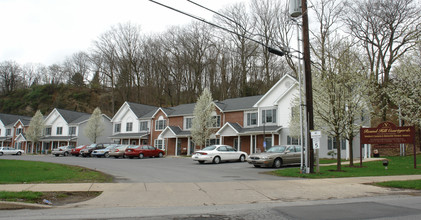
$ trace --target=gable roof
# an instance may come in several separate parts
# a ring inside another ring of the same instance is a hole
[[[3,123],[6,126],[15,124],[19,119],[20,121],[21,119],[22,123],[29,124],[29,122],[31,119],[31,117],[26,116],[16,115],[0,113],[0,119]]]
[[[290,75],[289,74],[285,74],[274,86],[272,86],[270,90],[265,93],[264,96],[263,96],[255,103],[254,107],[257,107],[259,103],[260,103],[267,97],[271,95],[271,94],[278,86],[279,85],[288,78],[294,81],[294,83],[298,83],[296,79]],[[280,96],[277,100],[278,101],[285,95],[285,91],[282,95],[281,93]],[[293,85],[288,88],[288,91],[292,90],[290,89],[295,85]]]
[[[264,96],[262,95],[257,95],[259,96],[254,96],[235,98],[227,99],[223,101],[216,101],[215,103],[221,110],[225,112],[234,111],[238,111],[243,110],[252,109],[255,104]]]
[[[79,112],[69,110],[61,109],[56,108],[57,111],[63,118],[68,124],[73,123],[78,123],[88,119],[91,115],[91,114]]]
[[[140,118],[145,117],[145,116],[150,114],[151,112],[155,112],[158,108],[159,107],[147,105],[135,103],[129,102],[127,102],[127,103],[129,107],[138,118]]]

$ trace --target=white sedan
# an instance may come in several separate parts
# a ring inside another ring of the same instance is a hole
[[[237,161],[244,162],[248,154],[242,151],[238,151],[232,147],[227,145],[212,145],[207,147],[206,147],[201,150],[196,152],[192,155],[192,160],[197,161],[202,164],[206,162],[211,162],[217,164],[221,162],[222,161]]]
[[[20,155],[24,153],[24,151],[20,149],[17,149],[9,147],[1,147],[0,150],[0,156],[9,154],[10,155]]]

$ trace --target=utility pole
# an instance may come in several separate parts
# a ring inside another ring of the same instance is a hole
[[[307,124],[308,128],[305,135],[306,135],[307,144],[306,149],[309,154],[309,161],[310,173],[314,173],[314,152],[312,140],[310,137],[310,131],[314,130],[314,125],[313,104],[312,83],[311,66],[310,51],[309,30],[309,26],[307,4],[307,0],[301,0],[302,10],[302,24],[303,46],[304,72],[305,87],[306,101],[306,108]]]

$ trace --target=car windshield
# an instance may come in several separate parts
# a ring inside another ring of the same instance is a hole
[[[107,150],[111,150],[117,147],[117,145],[110,145],[105,148]]]
[[[214,145],[210,146],[209,146],[202,149],[202,151],[210,151],[215,149],[217,147]]]
[[[285,151],[287,147],[285,146],[273,146],[273,147],[266,151],[269,153],[281,153]]]
[[[87,149],[95,148],[97,144],[92,144],[86,148],[89,148]]]
[[[85,145],[80,145],[82,146],[78,146],[77,149],[83,148]]]

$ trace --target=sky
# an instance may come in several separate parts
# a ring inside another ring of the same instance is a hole
[[[135,25],[140,25],[143,34],[160,33],[175,25],[186,25],[194,19],[158,5],[147,0],[0,0],[0,25],[1,29],[0,40],[0,62],[7,61],[15,61],[22,65],[29,63],[40,63],[46,65],[58,64],[64,61],[66,57],[81,51],[88,51],[98,37],[115,25],[129,22]],[[201,17],[211,21],[213,14],[192,4],[185,0],[155,0],[162,3]],[[235,3],[242,2],[248,3],[250,0],[192,0],[197,3],[217,11]]]

